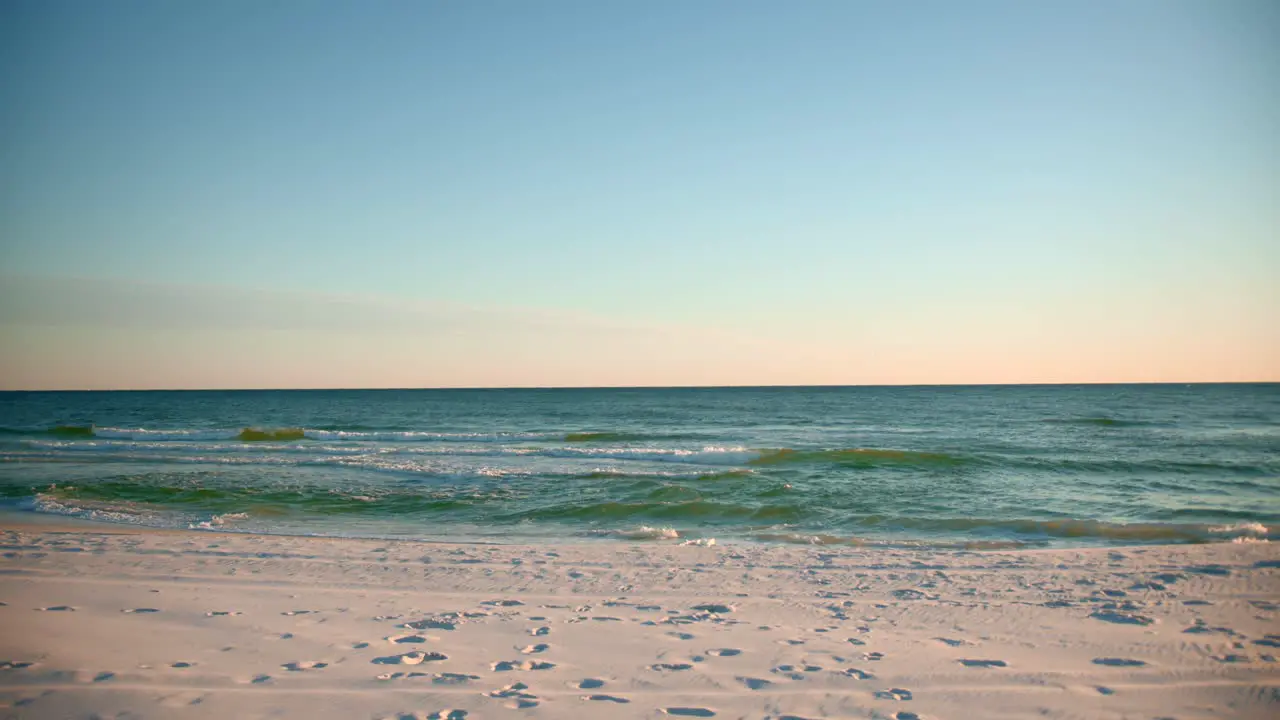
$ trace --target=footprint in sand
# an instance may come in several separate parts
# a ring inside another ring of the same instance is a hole
[[[692,610],[716,614],[723,614],[733,612],[734,608],[731,606],[723,604],[701,604],[692,607]]]
[[[387,641],[394,644],[414,644],[425,643],[429,641],[427,637],[419,635],[403,635],[399,636],[391,636],[386,638]]]
[[[170,667],[179,669],[183,669],[193,667],[194,663],[182,661],[178,662],[172,663]]]
[[[998,667],[1007,667],[1007,663],[1002,660],[974,659],[961,659],[958,662],[967,667],[989,668]]]
[[[292,672],[315,670],[323,669],[328,666],[328,663],[316,661],[298,661],[281,665],[285,669]]]
[[[401,627],[417,630],[432,629],[436,630],[451,631],[456,630],[456,624],[448,621],[432,619],[423,619],[425,620],[416,621],[403,624]]]
[[[70,606],[61,605],[59,606],[53,606],[41,608],[37,608],[37,611],[50,612],[74,612],[77,608]]]
[[[131,613],[144,614],[157,613],[161,610],[154,608],[135,608],[133,609],[125,609],[121,611],[124,613]]]
[[[1218,626],[1209,626],[1204,619],[1197,619],[1194,625],[1183,630],[1183,633],[1190,634],[1222,634],[1235,637],[1240,635],[1233,628]]]
[[[630,703],[630,700],[622,697],[599,694],[584,696],[583,699],[589,701],[601,701],[610,702],[618,704],[626,704]]]
[[[693,667],[691,664],[683,663],[659,663],[648,666],[650,670],[659,671],[683,671],[691,669]]]
[[[668,715],[686,717],[713,717],[717,714],[712,710],[706,708],[694,707],[669,707],[662,709],[662,712]]]
[[[920,720],[920,716],[914,712],[900,711],[894,715],[894,720]]]
[[[310,614],[315,611],[307,610],[293,610],[280,613],[285,616],[294,616],[306,614]]]
[[[689,640],[694,639],[694,635],[690,633],[680,632],[669,632],[665,634],[667,635],[682,640]]]
[[[539,698],[535,695],[523,691],[529,689],[525,683],[517,682],[499,690],[495,690],[488,693],[490,697],[512,700],[507,706],[513,709],[525,709],[535,707],[539,704]]]
[[[546,651],[551,647],[547,644],[543,643],[538,644],[530,645],[520,649],[521,654],[539,654]]]
[[[877,698],[884,699],[904,701],[908,701],[912,700],[913,696],[912,692],[908,690],[900,688],[894,688],[887,690],[877,691],[875,694]]]
[[[1142,667],[1148,664],[1144,661],[1134,659],[1116,658],[1096,658],[1092,660],[1093,664],[1118,667]]]
[[[739,655],[743,652],[739,649],[733,648],[720,648],[716,649],[709,649],[706,654],[717,657],[730,657]]]
[[[439,711],[427,716],[427,720],[464,720],[468,715],[467,710],[457,709]]]
[[[527,685],[521,682],[516,682],[498,690],[494,690],[487,693],[489,697],[501,698],[521,696],[526,696],[531,698],[536,696],[522,692],[528,689]]]
[[[206,613],[206,617],[236,616],[243,614],[239,611],[210,611]]]
[[[880,652],[869,652],[862,655],[863,659],[870,661],[877,661],[881,660],[886,656]]]
[[[268,682],[272,679],[270,675],[260,674],[252,678],[251,683],[254,684],[262,684]]]
[[[108,681],[115,677],[115,673],[108,671],[104,671],[99,673],[93,678],[92,682],[96,683]]]
[[[601,687],[606,683],[603,680],[595,678],[587,678],[582,680],[576,685],[577,689],[597,689]]]
[[[426,662],[440,661],[449,659],[446,655],[436,652],[431,652],[427,653],[418,651],[396,655],[386,656],[375,658],[370,662],[374,664],[391,664],[416,665]]]
[[[528,633],[533,636],[547,636],[550,632],[550,628],[545,626],[534,628],[529,630]]]
[[[376,679],[380,681],[386,681],[404,678],[426,677],[428,673],[414,672],[409,673],[401,672],[396,672],[392,673],[383,673],[376,676]]]
[[[549,670],[557,666],[553,663],[547,662],[523,661],[525,662],[513,661],[499,661],[491,664],[491,670],[495,672],[503,672],[516,670],[535,671]]]
[[[14,670],[27,668],[32,666],[36,663],[29,661],[0,661],[0,670]]]
[[[1094,611],[1089,617],[1116,624],[1127,624],[1144,626],[1149,625],[1155,622],[1152,618],[1136,614],[1130,613],[1111,611]]]
[[[1231,575],[1231,570],[1225,566],[1214,564],[1209,565],[1193,566],[1184,568],[1185,571],[1190,573],[1214,576],[1227,576]]]
[[[965,640],[955,639],[941,637],[937,637],[936,640],[951,647],[960,647],[968,644]]]
[[[772,682],[764,679],[741,676],[734,678],[739,682],[751,690],[760,690],[770,686]]]

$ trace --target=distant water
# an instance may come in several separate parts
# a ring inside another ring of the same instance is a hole
[[[243,531],[514,542],[603,538],[676,542],[710,538],[741,541],[975,547],[1266,540],[1280,537],[1280,384],[1237,385],[306,391],[0,393],[0,507],[153,526]]]

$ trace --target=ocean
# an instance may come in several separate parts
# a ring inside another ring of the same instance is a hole
[[[1280,537],[1280,384],[415,390],[0,392],[0,509],[122,523],[219,531],[401,538],[472,542],[733,542],[970,548],[1263,541]]]

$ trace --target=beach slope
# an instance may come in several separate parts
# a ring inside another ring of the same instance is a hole
[[[703,547],[640,543],[489,546],[8,524],[0,533],[0,717],[284,718],[626,718],[685,717],[762,718],[1270,718],[1280,714],[1280,552],[1264,543],[1132,547],[1082,550],[952,551],[745,545]]]

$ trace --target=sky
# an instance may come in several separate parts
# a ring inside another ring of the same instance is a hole
[[[1003,0],[622,2],[225,0],[219,2],[14,0],[0,4],[0,389],[883,384],[1280,381],[1280,5],[1268,0]]]

